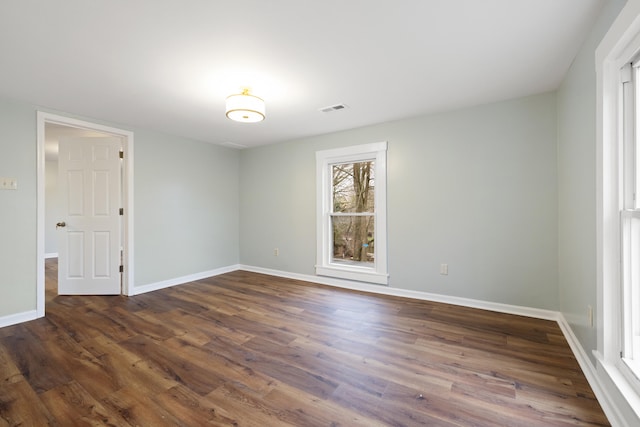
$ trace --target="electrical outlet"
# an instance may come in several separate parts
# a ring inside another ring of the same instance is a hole
[[[443,275],[448,275],[448,264],[441,264],[440,267],[440,274]]]
[[[595,327],[594,326],[593,309],[591,305],[588,305],[587,307],[587,311],[588,323],[591,328]]]
[[[274,248],[273,253],[275,257],[278,257],[279,255],[279,250],[278,248]]]
[[[17,190],[17,179],[14,178],[0,177],[0,190]]]

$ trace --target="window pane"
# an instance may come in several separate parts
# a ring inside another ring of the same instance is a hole
[[[640,360],[640,263],[640,218],[634,216],[630,221],[629,233],[630,240],[628,248],[628,259],[630,271],[629,283],[626,288],[626,292],[625,299],[628,299],[626,307],[630,312],[630,328],[632,344],[631,345],[634,360]]]
[[[634,105],[625,105],[624,108],[632,110],[634,114],[628,114],[633,116],[633,124],[635,127],[631,135],[625,135],[626,140],[624,146],[625,163],[623,167],[625,169],[630,168],[628,172],[625,170],[625,174],[630,173],[632,177],[625,176],[625,179],[630,181],[625,183],[625,187],[630,187],[631,195],[626,195],[625,205],[636,209],[640,209],[640,198],[635,194],[640,192],[640,144],[637,143],[640,136],[640,108],[635,104],[640,97],[640,70],[636,64],[633,68],[634,76],[634,83],[635,93],[632,100]]]
[[[342,212],[346,213],[361,212],[374,212],[374,161],[340,164],[332,166],[333,187],[332,190],[333,212]]]
[[[363,216],[332,216],[333,248],[332,262],[346,264],[371,266],[375,259],[374,230],[374,215],[367,215]]]
[[[623,210],[621,220],[622,229],[623,269],[623,323],[624,327],[623,334],[623,356],[628,359],[640,361],[640,211],[632,210]],[[635,369],[636,363],[630,368]]]

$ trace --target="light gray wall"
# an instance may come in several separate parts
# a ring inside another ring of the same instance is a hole
[[[80,119],[134,131],[134,157],[135,287],[200,273],[221,267],[237,264],[239,259],[238,234],[239,153],[235,150],[112,123],[75,116]],[[36,191],[36,115],[37,107],[0,98],[0,176],[18,178],[18,191],[0,191],[0,302],[0,317],[36,310]]]
[[[595,49],[615,18],[626,2],[622,0],[614,0],[605,4],[600,16],[583,45],[558,91],[558,152],[559,174],[558,180],[559,194],[559,307],[588,355],[593,358],[591,350],[596,349],[596,329],[588,325],[587,306],[591,306],[596,314],[596,126],[596,94]]]
[[[36,309],[36,133],[36,118],[35,109],[25,104],[0,99],[0,176],[17,178],[18,190],[0,190],[0,316],[25,312]]]
[[[58,196],[58,161],[46,161],[45,166],[45,254],[58,254],[58,234],[55,225],[62,217],[62,210],[60,207]]]
[[[135,277],[136,287],[237,264],[239,259],[238,237],[239,175],[239,154],[236,150],[136,129],[135,134]]]
[[[547,309],[557,309],[557,216],[556,105],[555,92],[457,111],[400,121],[241,151],[240,222],[240,259],[243,264],[304,274],[313,274],[315,258],[315,151],[331,148],[388,140],[388,229],[390,286],[400,288]],[[449,276],[439,275],[439,263],[449,263]],[[277,258],[272,254],[275,246],[281,251]]]

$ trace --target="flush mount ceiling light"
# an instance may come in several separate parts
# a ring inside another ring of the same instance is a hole
[[[249,123],[254,123],[264,120],[265,116],[265,102],[260,98],[250,94],[248,89],[243,89],[242,93],[233,95],[226,98],[226,116],[230,119],[238,122]]]

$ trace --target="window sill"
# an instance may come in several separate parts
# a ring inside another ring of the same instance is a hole
[[[631,381],[629,369],[620,358],[617,363],[606,362],[598,352],[594,352],[598,364],[603,370],[611,383],[615,389],[626,402],[628,406],[633,412],[636,417],[640,419],[640,395],[635,388],[635,384]],[[613,399],[615,402],[614,394],[607,390],[605,380],[603,391],[608,399]],[[614,405],[619,411],[620,406]],[[622,419],[627,419],[623,415]]]
[[[389,274],[383,274],[372,271],[359,268],[351,268],[328,266],[316,266],[316,275],[325,276],[356,281],[363,282],[385,285],[388,285]]]
[[[640,380],[639,376],[640,372],[640,364],[637,360],[622,358],[621,362],[619,369],[626,380],[633,390],[635,391],[636,397],[640,398]]]

